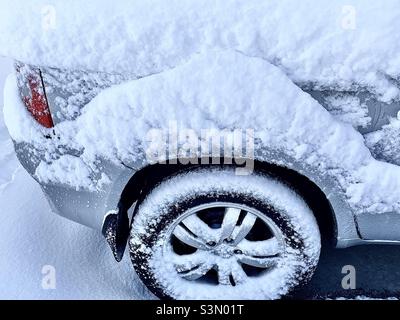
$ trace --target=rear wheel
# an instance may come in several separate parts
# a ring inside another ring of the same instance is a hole
[[[286,185],[268,176],[260,174],[253,174],[249,176],[236,176],[234,169],[224,168],[215,169],[198,169],[171,177],[154,188],[138,207],[131,231],[130,248],[132,262],[136,271],[144,285],[159,298],[180,299],[275,299],[285,295],[311,277],[316,267],[320,251],[320,237],[317,223],[312,213],[303,200]]]

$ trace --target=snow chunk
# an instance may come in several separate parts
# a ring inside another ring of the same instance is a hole
[[[82,159],[71,155],[65,155],[49,164],[42,162],[40,163],[36,170],[35,176],[44,183],[65,183],[79,190],[81,188],[86,188],[90,190],[96,190],[96,188],[93,184],[92,172]],[[101,189],[102,184],[110,182],[107,176],[103,173],[101,179],[97,183],[97,188]]]
[[[371,133],[366,136],[366,144],[371,150],[374,155],[380,159],[388,161],[400,166],[400,119],[391,118],[389,124],[384,126],[381,130]]]
[[[332,95],[327,96],[325,100],[327,109],[329,111],[339,120],[352,125],[356,128],[359,127],[366,127],[370,123],[371,119],[368,115],[368,108],[366,104],[361,102],[360,98],[353,94],[337,93]]]

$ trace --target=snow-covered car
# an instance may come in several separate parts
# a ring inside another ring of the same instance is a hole
[[[8,77],[5,90],[4,116],[20,162],[41,186],[54,211],[67,218],[103,232],[117,261],[121,261],[128,242],[130,255],[138,280],[133,285],[140,287],[144,297],[175,299],[274,299],[287,295],[310,279],[317,267],[321,246],[332,242],[339,248],[365,244],[400,244],[400,238],[400,45],[400,4],[396,1],[322,1],[193,0],[93,1],[30,1],[18,0],[5,4],[0,19],[0,52],[15,59],[15,74]],[[203,130],[210,130],[214,133],[204,137]]]

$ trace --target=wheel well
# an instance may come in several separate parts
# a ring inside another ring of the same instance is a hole
[[[291,169],[260,161],[255,161],[253,169],[257,172],[262,172],[278,178],[297,192],[306,202],[313,212],[319,226],[322,240],[335,244],[337,233],[335,214],[329,201],[322,190],[312,181],[303,175]],[[145,195],[156,185],[169,176],[177,173],[181,171],[201,167],[197,165],[167,164],[154,164],[146,167],[135,173],[122,192],[119,207],[120,209],[128,211],[136,201],[141,199]],[[208,165],[212,167],[218,165]]]
[[[259,170],[260,170],[275,176],[295,190],[304,200],[313,212],[318,224],[323,242],[327,242],[333,246],[336,242],[337,236],[337,227],[335,213],[330,203],[325,194],[318,185],[305,176],[293,170],[283,167],[263,162],[258,162]]]

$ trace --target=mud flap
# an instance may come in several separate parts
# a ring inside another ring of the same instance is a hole
[[[127,211],[121,205],[118,210],[111,212],[106,216],[103,224],[102,233],[111,248],[113,255],[117,262],[121,261],[124,253],[129,235],[129,220]]]

